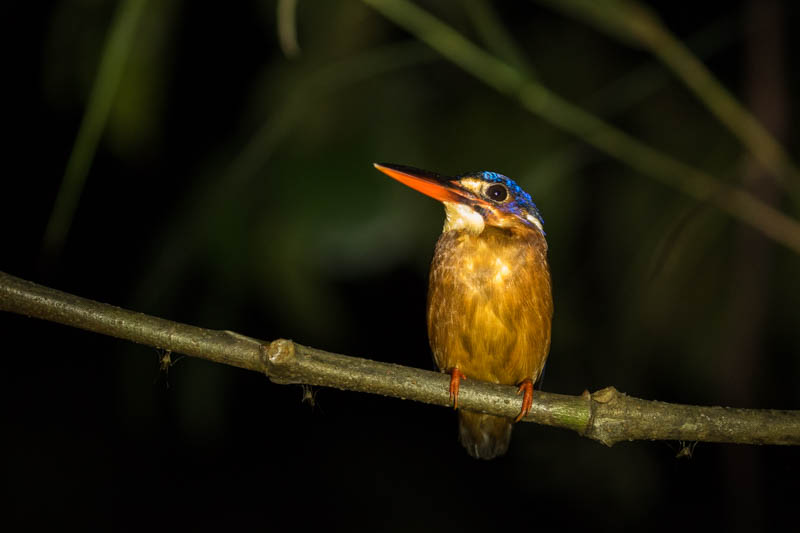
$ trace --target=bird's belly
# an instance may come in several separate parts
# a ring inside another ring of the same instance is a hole
[[[446,257],[432,268],[429,291],[428,314],[429,338],[437,365],[444,371],[457,366],[465,375],[502,384],[514,384],[528,378],[535,381],[541,372],[549,349],[552,308],[549,275],[545,264],[540,266],[534,262],[523,263],[522,268],[512,269],[502,258],[492,257],[478,263],[469,255]]]

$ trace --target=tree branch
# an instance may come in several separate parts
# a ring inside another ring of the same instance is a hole
[[[167,350],[264,373],[274,382],[284,384],[308,384],[378,394],[443,406],[450,406],[448,390],[449,378],[444,374],[326,352],[281,339],[266,343],[233,332],[204,329],[159,318],[97,302],[52,289],[0,272],[0,309],[96,332]],[[630,397],[610,387],[594,393],[572,396],[541,392],[535,394],[533,407],[526,421],[569,429],[610,446],[622,440],[670,440],[793,445],[800,445],[800,411],[758,410],[692,406],[650,401]],[[509,417],[515,417],[521,405],[514,387],[491,384],[472,379],[462,383],[459,399],[461,408]]]

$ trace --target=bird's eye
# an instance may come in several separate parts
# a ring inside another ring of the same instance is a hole
[[[499,202],[503,201],[507,198],[508,194],[506,187],[500,184],[494,184],[486,189],[486,193],[487,197],[494,201]]]

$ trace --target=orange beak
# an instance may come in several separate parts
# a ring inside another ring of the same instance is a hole
[[[396,180],[426,195],[443,202],[473,203],[475,199],[471,193],[462,189],[454,179],[419,169],[407,166],[383,163],[374,163],[375,168]]]

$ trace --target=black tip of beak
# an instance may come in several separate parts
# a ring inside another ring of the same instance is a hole
[[[465,202],[468,195],[452,178],[409,166],[383,163],[374,163],[375,168],[396,180],[428,196],[444,202]]]
[[[411,176],[436,182],[444,183],[453,180],[453,178],[410,166],[388,163],[374,163],[375,168],[379,170],[386,169]]]

